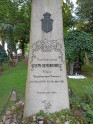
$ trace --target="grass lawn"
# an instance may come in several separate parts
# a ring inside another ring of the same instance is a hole
[[[14,89],[15,90],[20,91],[24,93],[25,91],[26,76],[27,72],[27,64],[26,66],[25,62],[18,62],[20,63],[15,66],[17,67],[10,67],[10,69],[6,63],[2,68],[2,77],[0,77],[0,113],[9,96],[11,91]],[[83,66],[83,70],[82,68],[84,74],[88,76],[86,79],[68,79],[68,83],[69,87],[71,87],[75,94],[75,95],[79,96],[84,95],[84,92],[85,94],[88,89],[91,92],[93,88],[93,64],[88,65],[90,66]],[[23,100],[23,95],[22,98]],[[11,104],[10,105],[11,107]]]
[[[85,66],[86,65],[82,66],[82,74],[88,78],[84,79],[68,79],[68,83],[69,87],[71,87],[74,92],[76,96],[84,96],[85,93],[90,92],[91,93],[92,92],[93,94],[93,64],[89,64],[91,65]]]
[[[19,91],[23,92],[24,94],[25,90],[26,75],[27,73],[27,64],[26,66],[25,62],[21,62],[17,65],[15,66],[17,67],[8,67],[8,66],[6,63],[2,68],[2,77],[0,77],[0,112],[2,108],[6,102],[10,94],[10,93],[13,89]],[[22,97],[24,96],[22,95],[21,95]]]

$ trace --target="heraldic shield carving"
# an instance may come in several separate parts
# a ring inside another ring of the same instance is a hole
[[[47,33],[51,31],[53,27],[53,20],[51,18],[50,20],[51,14],[47,12],[44,14],[43,13],[44,19],[40,20],[42,21],[42,30]]]

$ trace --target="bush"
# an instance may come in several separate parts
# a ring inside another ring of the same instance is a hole
[[[3,63],[8,62],[9,59],[6,53],[6,52],[2,46],[0,44],[0,63]]]
[[[82,113],[83,117],[85,117],[88,124],[93,124],[93,85],[90,87],[85,88],[86,90],[84,94],[85,95],[80,98],[81,97],[74,97],[70,98],[70,105],[72,110],[76,110],[80,113]]]

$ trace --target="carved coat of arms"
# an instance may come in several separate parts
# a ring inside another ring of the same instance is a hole
[[[53,20],[51,18],[50,20],[51,14],[47,12],[44,14],[43,13],[44,19],[41,20],[42,24],[42,30],[47,33],[51,31],[53,27]]]

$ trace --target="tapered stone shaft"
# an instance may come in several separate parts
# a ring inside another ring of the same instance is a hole
[[[69,108],[68,88],[67,83],[66,71],[65,54],[64,44],[63,35],[62,6],[62,1],[60,0],[32,0],[32,6],[31,21],[31,25],[30,44],[29,60],[28,65],[28,72],[27,76],[26,89],[25,101],[24,114],[25,117],[28,117],[39,112],[41,110],[42,110],[46,113],[52,113],[57,112],[63,109]]]

